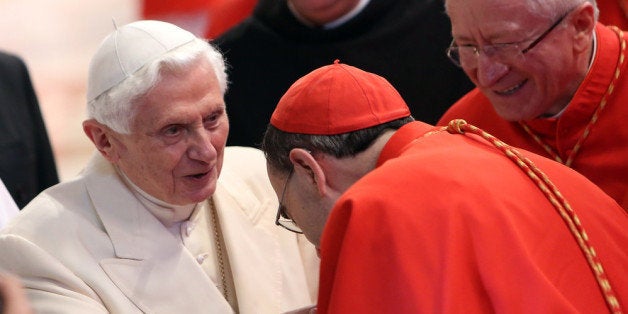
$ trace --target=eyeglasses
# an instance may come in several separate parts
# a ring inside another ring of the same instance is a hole
[[[453,63],[460,67],[473,68],[477,67],[478,58],[481,52],[487,57],[499,62],[507,64],[512,62],[521,57],[536,46],[570,14],[576,8],[572,8],[563,15],[544,32],[526,47],[520,50],[520,44],[526,41],[514,43],[509,43],[489,45],[478,47],[470,45],[461,46],[457,46],[454,39],[446,50],[446,54]]]
[[[285,181],[281,196],[279,203],[275,224],[284,228],[290,231],[301,234],[303,233],[302,229],[296,224],[294,220],[287,215],[285,206],[283,204],[284,197],[287,189],[288,183],[293,173],[294,168],[290,170],[290,171]]]

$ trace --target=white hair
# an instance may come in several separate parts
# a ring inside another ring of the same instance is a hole
[[[530,9],[530,12],[534,12],[540,16],[546,18],[550,20],[557,18],[557,14],[561,14],[575,7],[580,4],[587,2],[591,3],[593,5],[595,12],[595,20],[597,21],[599,14],[599,10],[597,6],[596,0],[527,0],[527,5]],[[445,10],[447,14],[448,5],[447,4],[448,0],[445,0]]]
[[[591,3],[594,9],[595,15],[595,20],[597,21],[599,14],[599,10],[597,6],[596,0],[556,0],[552,1],[544,0],[528,0],[528,5],[531,10],[529,11],[538,13],[541,16],[551,20],[557,18],[557,14],[562,14],[566,13],[570,10],[582,4],[587,2]]]
[[[170,51],[156,59],[151,61],[120,83],[88,103],[87,110],[88,117],[106,125],[118,133],[129,134],[131,123],[134,117],[134,103],[143,96],[158,83],[164,70],[184,71],[196,65],[201,58],[205,57],[212,67],[219,83],[223,96],[227,89],[227,75],[225,69],[225,63],[222,55],[217,48],[200,38],[196,38],[195,40]]]

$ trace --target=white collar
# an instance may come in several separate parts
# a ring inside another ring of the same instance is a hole
[[[124,181],[131,189],[141,203],[145,206],[147,210],[157,218],[162,224],[168,228],[179,222],[189,219],[192,213],[198,204],[196,203],[185,205],[176,205],[170,204],[155,197],[144,191],[136,185],[116,166],[115,168]]]
[[[356,6],[350,11],[344,15],[335,20],[322,25],[322,29],[332,29],[340,26],[348,21],[360,13],[368,4],[372,0],[360,0]],[[307,26],[313,27],[314,25],[306,19],[300,14],[299,14],[290,1],[288,1],[288,6],[293,15],[302,23]]]

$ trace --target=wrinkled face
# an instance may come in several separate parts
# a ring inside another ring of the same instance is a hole
[[[229,126],[222,94],[217,79],[211,65],[203,58],[191,71],[176,74],[166,72],[160,82],[143,98],[137,102],[131,125],[131,134],[114,134],[111,144],[117,155],[115,163],[140,189],[161,200],[172,204],[181,205],[195,203],[203,200],[214,194],[217,179],[221,169]]]
[[[499,115],[510,121],[532,119],[540,116],[557,114],[567,105],[586,72],[587,63],[580,62],[581,58],[574,47],[572,38],[573,32],[571,15],[567,15],[564,20],[533,48],[526,53],[502,60],[490,57],[481,52],[475,65],[463,65],[463,70],[490,101]],[[550,18],[531,13],[526,4],[527,0],[506,1],[502,0],[447,0],[446,6],[452,25],[452,33],[457,46],[468,46],[481,47],[491,45],[518,43],[521,49],[525,48],[547,30],[564,12],[551,13]]]
[[[285,208],[285,213],[300,227],[308,241],[315,245],[318,252],[321,236],[330,211],[333,206],[333,201],[331,205],[319,196],[315,186],[308,180],[295,172],[290,177],[287,172],[274,171],[271,166],[267,165],[268,176],[278,198],[280,202]]]

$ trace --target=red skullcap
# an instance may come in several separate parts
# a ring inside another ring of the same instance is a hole
[[[334,64],[321,67],[304,76],[295,82],[281,98],[269,122],[276,128],[285,132],[316,135],[335,135],[355,131],[385,123],[397,119],[409,116],[410,112],[404,100],[391,84],[382,77],[345,64],[340,64],[337,59]]]

